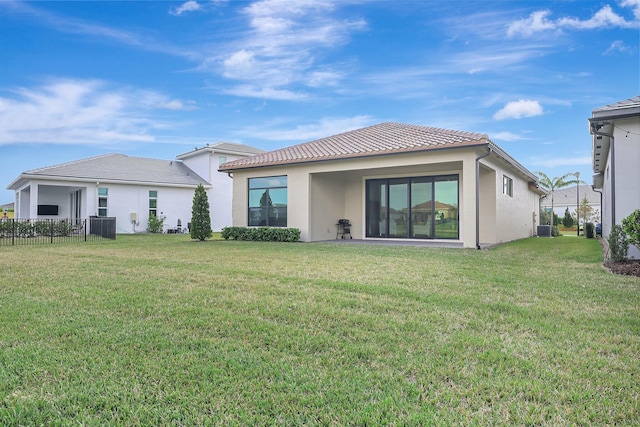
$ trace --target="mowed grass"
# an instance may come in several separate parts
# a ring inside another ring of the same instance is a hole
[[[0,425],[90,426],[107,425],[554,425],[640,425],[640,279],[611,275],[601,267],[602,251],[598,241],[580,238],[526,239],[483,251],[452,249],[311,243],[288,244],[214,241],[194,242],[186,236],[118,236],[116,242],[7,247],[0,258]]]

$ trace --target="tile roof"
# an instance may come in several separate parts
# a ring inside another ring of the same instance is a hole
[[[489,144],[489,137],[485,134],[451,130],[415,125],[391,122],[387,122],[347,132],[238,160],[225,163],[220,166],[220,170],[231,170],[276,165],[290,164],[329,160],[346,159],[388,154],[415,152],[441,148]]]
[[[34,178],[41,177],[61,179],[130,182],[141,182],[153,184],[178,185],[191,185],[195,186],[199,184],[208,185],[207,182],[180,161],[162,160],[128,156],[121,154],[107,154],[98,156],[27,171],[22,174],[20,178]]]

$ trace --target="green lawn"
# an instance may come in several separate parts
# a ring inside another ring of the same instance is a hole
[[[539,425],[640,425],[640,279],[610,275],[600,265],[602,254],[598,240],[580,238],[526,239],[483,251],[437,248],[318,244],[287,244],[215,241],[193,242],[186,236],[120,236],[113,242],[8,247],[0,258],[0,425],[90,426],[95,425]]]

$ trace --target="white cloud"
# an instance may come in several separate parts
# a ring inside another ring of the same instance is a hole
[[[237,85],[222,90],[223,92],[232,95],[243,97],[288,101],[299,100],[309,97],[305,93],[282,89],[268,87],[264,87],[252,85]]]
[[[167,124],[147,118],[146,112],[152,109],[184,110],[194,108],[193,103],[169,98],[157,92],[127,88],[111,88],[106,82],[95,80],[57,80],[36,88],[19,88],[12,91],[13,97],[0,97],[0,145],[22,143],[52,143],[75,144],[112,143],[152,141],[156,138],[150,132],[155,129],[163,128]]]
[[[503,141],[507,141],[507,142],[524,140],[529,139],[511,132],[505,131],[504,131],[502,132],[491,133],[490,136],[492,140]]]
[[[201,9],[201,5],[196,1],[192,0],[190,0],[177,7],[170,10],[169,13],[176,16],[179,16],[186,12],[191,12],[196,11]]]
[[[336,86],[345,74],[321,62],[324,53],[347,41],[351,32],[364,28],[365,24],[362,20],[342,20],[333,16],[336,0],[300,0],[293,2],[286,0],[261,0],[253,3],[242,9],[242,13],[248,20],[249,29],[244,36],[231,43],[229,51],[218,60],[206,59],[200,69],[206,69],[215,64],[220,67],[219,72],[226,78],[240,81],[238,88],[231,88],[226,92],[239,94],[245,92],[248,87],[254,88],[249,93],[261,93],[264,97],[273,94],[278,99],[284,99],[282,94],[289,94],[287,99],[299,99],[305,88]]]
[[[624,0],[620,2],[620,6],[633,8],[633,12],[636,19],[636,20],[640,21],[640,0]]]
[[[616,40],[611,43],[611,44],[607,50],[602,54],[607,55],[617,52],[626,53],[633,51],[630,47],[626,46],[624,42],[621,40]]]
[[[310,141],[329,136],[368,126],[376,122],[373,118],[367,115],[359,115],[359,116],[340,118],[324,118],[316,123],[298,125],[293,128],[285,129],[275,129],[268,124],[263,125],[258,128],[248,128],[237,133],[244,137],[258,138],[266,140],[279,141],[290,141],[303,142]]]
[[[605,5],[591,17],[585,20],[574,17],[563,17],[556,20],[550,19],[551,11],[547,10],[541,10],[533,12],[526,18],[515,21],[508,25],[507,34],[510,38],[518,35],[527,37],[539,32],[546,31],[555,31],[567,29],[589,30],[603,28],[640,28],[640,0],[624,0],[619,4],[624,7],[632,7],[636,19],[629,21],[614,11],[609,5]]]
[[[531,117],[541,115],[543,114],[543,109],[538,101],[521,99],[521,100],[509,102],[500,110],[495,113],[493,117],[495,120],[514,119],[519,119],[525,117]]]

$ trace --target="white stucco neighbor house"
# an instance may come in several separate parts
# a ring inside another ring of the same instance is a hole
[[[163,160],[128,156],[123,154],[107,154],[23,172],[6,188],[15,191],[15,219],[85,219],[92,216],[116,218],[116,233],[145,232],[150,214],[164,219],[165,231],[187,230],[190,219],[195,188],[200,184],[204,185],[209,197],[213,231],[231,224],[231,178],[225,173],[216,172],[220,162],[240,159],[264,151],[247,145],[228,143],[220,143],[206,146],[178,156],[178,160]]]
[[[632,98],[607,105],[592,110],[592,117],[588,119],[589,131],[592,136],[592,152],[593,188],[602,191],[602,231],[604,237],[608,236],[613,225],[618,224],[636,209],[640,209],[640,95]],[[632,246],[629,250],[629,258],[640,259],[640,249]]]
[[[575,216],[577,202],[581,205],[586,197],[589,206],[594,210],[594,216],[600,218],[601,208],[601,193],[593,190],[592,185],[582,184],[577,188],[574,186],[558,189],[553,192],[553,206],[554,212],[562,221],[567,207],[570,213]],[[547,212],[551,210],[552,198],[551,192],[546,197],[541,198],[541,208]],[[583,218],[580,218],[580,223],[583,224]]]
[[[537,187],[537,176],[526,169],[483,134],[391,122],[384,123],[222,164],[219,170],[233,175],[233,224],[237,226],[271,226],[300,228],[302,241],[319,241],[337,238],[339,219],[348,219],[353,239],[424,240],[447,242],[470,248],[528,237],[535,234],[539,199],[545,192]]]

